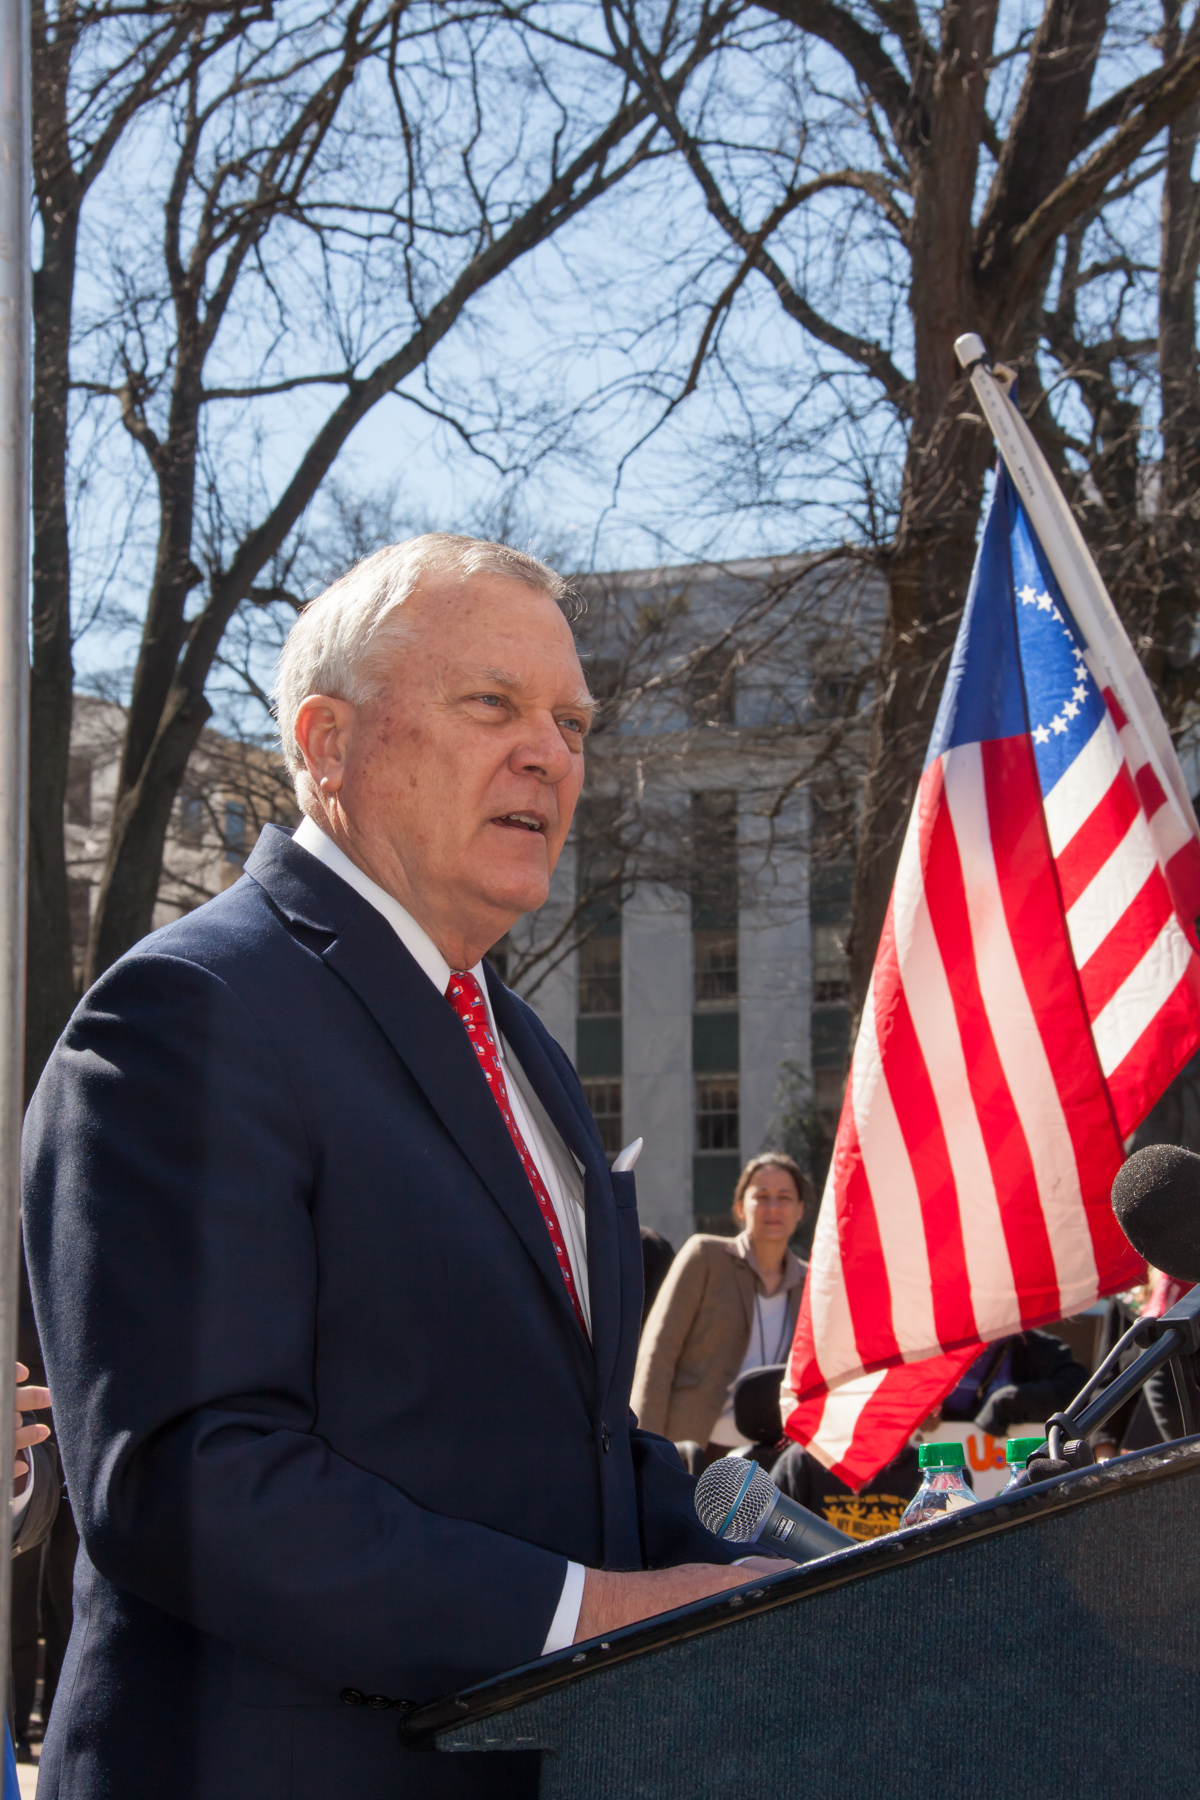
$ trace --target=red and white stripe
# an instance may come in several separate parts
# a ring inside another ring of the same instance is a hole
[[[1044,801],[1046,822],[1087,1016],[1119,1130],[1124,1137],[1137,1126],[1180,1064],[1178,1049],[1200,1002],[1200,969],[1195,952],[1194,918],[1200,910],[1200,845],[1158,779],[1136,726],[1126,717],[1110,687],[1104,689],[1108,715]]]
[[[1115,1226],[1107,1197],[1126,1135],[1194,1047],[1200,1004],[1200,960],[1171,898],[1191,863],[1187,845],[1174,843],[1170,884],[1159,854],[1172,841],[1155,830],[1114,721],[1107,718],[1044,802],[1028,737],[955,747],[927,767],[910,822],[857,1040],[789,1374],[790,1431],[844,1479],[858,1485],[891,1457],[987,1340],[1068,1315],[1136,1277],[1141,1266]]]

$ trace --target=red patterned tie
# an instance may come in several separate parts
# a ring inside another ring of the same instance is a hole
[[[451,973],[446,998],[464,1025],[528,1179],[545,1222],[576,1317],[586,1336],[588,1331],[558,1219],[546,1187],[512,1114],[503,1073],[489,1023],[487,1009],[479,983],[473,973]]]

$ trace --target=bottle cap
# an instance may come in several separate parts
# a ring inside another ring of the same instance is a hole
[[[1043,1435],[1039,1437],[1024,1437],[1007,1440],[1005,1448],[1006,1463],[1010,1465],[1025,1462],[1034,1451],[1041,1447],[1046,1440]]]
[[[933,1468],[960,1468],[965,1466],[964,1444],[952,1442],[934,1442],[921,1444],[918,1448],[918,1463],[922,1470]]]

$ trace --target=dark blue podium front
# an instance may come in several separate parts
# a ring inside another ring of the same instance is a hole
[[[440,1755],[541,1750],[540,1800],[693,1800],[797,1795],[798,1800],[881,1800],[938,1787],[1031,1800],[1089,1800],[1143,1788],[1183,1797],[1200,1789],[1200,1438],[1191,1438],[989,1502],[927,1527],[854,1547],[730,1599],[704,1603],[549,1658],[411,1714],[402,1728],[405,1741]]]

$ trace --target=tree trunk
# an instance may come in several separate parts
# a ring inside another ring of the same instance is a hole
[[[177,686],[172,691],[155,743],[144,759],[139,779],[117,800],[110,832],[110,847],[93,914],[87,978],[92,981],[152,928],[165,842],[172,807],[191,754],[212,711],[208,701]]]
[[[28,942],[25,1061],[26,1094],[31,1092],[75,1002],[64,828],[64,813],[71,737],[73,677],[67,501],[67,446],[69,359],[79,200],[68,160],[64,46],[46,46],[43,16],[35,17],[34,143],[35,177],[42,230],[42,263],[34,278],[34,376],[32,454],[33,567],[31,637]]]
[[[1064,179],[1074,157],[1107,16],[1108,0],[1048,0],[1031,52],[1028,72],[977,230],[971,217],[985,122],[986,77],[997,11],[991,0],[971,0],[960,8],[947,7],[925,143],[918,148],[913,186],[911,309],[914,323],[915,407],[906,460],[900,523],[890,571],[888,610],[880,662],[883,690],[876,705],[853,902],[851,1001],[856,1014],[866,994],[898,859],[971,575],[985,474],[995,452],[990,433],[973,412],[969,387],[959,372],[952,344],[962,332],[978,330],[994,355],[1017,359],[1035,354],[1044,289],[1052,267],[1055,237],[1028,242],[1020,270],[1015,263],[1020,229]]]
[[[966,391],[953,351],[955,338],[976,326],[978,308],[971,268],[971,214],[984,118],[985,74],[997,12],[992,0],[945,14],[945,37],[913,185],[911,309],[914,329],[915,407],[906,457],[898,535],[890,560],[887,614],[880,657],[883,690],[876,699],[854,881],[850,951],[852,1012],[857,1016],[867,991],[903,839],[971,571],[984,476],[991,453],[991,438],[978,422],[961,419]]]
[[[176,355],[180,368],[170,410],[168,431],[153,458],[159,493],[159,530],[156,560],[133,681],[118,786],[119,799],[136,787],[166,712],[187,635],[186,608],[188,595],[203,577],[191,558],[199,442],[200,380],[204,351],[194,340],[198,333],[181,331]]]
[[[1163,450],[1154,534],[1162,579],[1153,634],[1153,673],[1167,706],[1168,716],[1177,719],[1196,692],[1196,669],[1192,651],[1200,573],[1200,372],[1197,365],[1196,283],[1200,265],[1200,185],[1191,174],[1200,130],[1200,103],[1183,112],[1170,126],[1163,188],[1159,296],[1159,364]]]

